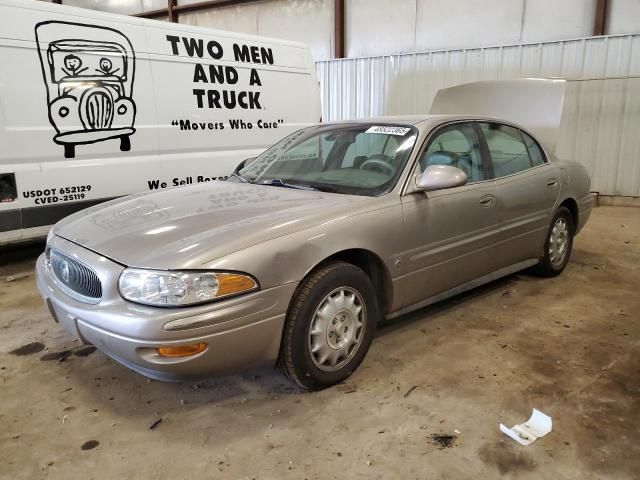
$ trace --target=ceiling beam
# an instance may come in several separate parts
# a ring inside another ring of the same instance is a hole
[[[334,58],[345,58],[345,4],[344,0],[334,0]]]
[[[175,8],[177,4],[177,0],[167,0],[167,4],[168,4],[167,10],[169,22],[176,23],[178,22],[177,14],[175,12]]]
[[[593,32],[593,36],[600,36],[605,34],[606,27],[606,23],[608,7],[608,0],[596,0],[595,8],[595,12]]]
[[[183,13],[200,11],[218,8],[227,7],[256,2],[261,0],[206,0],[191,4],[178,5],[174,3],[171,8],[175,19],[177,15]],[[170,16],[170,10],[169,6],[166,8],[139,13],[133,16],[144,18],[155,18],[167,16]]]

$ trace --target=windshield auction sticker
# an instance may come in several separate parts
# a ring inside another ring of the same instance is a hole
[[[410,131],[410,128],[403,127],[389,126],[373,126],[368,129],[365,133],[386,134],[394,135],[403,136]]]

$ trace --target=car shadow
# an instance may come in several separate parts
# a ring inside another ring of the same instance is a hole
[[[25,265],[34,265],[39,255],[44,252],[46,243],[44,239],[38,239],[22,243],[16,244],[11,244],[0,246],[0,276],[8,276],[25,270]]]

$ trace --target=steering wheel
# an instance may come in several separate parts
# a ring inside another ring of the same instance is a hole
[[[369,170],[380,173],[387,173],[391,176],[393,176],[395,172],[394,168],[386,162],[382,160],[376,159],[369,159],[362,163],[360,167],[361,170]],[[364,168],[369,164],[370,168]],[[379,170],[383,170],[382,172]]]

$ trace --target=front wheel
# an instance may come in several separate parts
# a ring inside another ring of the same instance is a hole
[[[534,273],[544,277],[553,277],[559,275],[565,268],[569,260],[572,250],[574,232],[575,228],[572,213],[565,207],[560,207],[554,216],[549,229],[546,240],[544,250],[544,254],[539,264],[534,267]]]
[[[131,147],[130,139],[128,135],[124,135],[120,137],[120,150],[124,152],[130,151]]]
[[[312,273],[305,279],[295,294],[286,319],[278,365],[291,380],[301,387],[310,390],[319,390],[341,382],[352,374],[365,357],[373,338],[380,313],[373,286],[368,276],[356,266],[343,262],[332,262]]]

